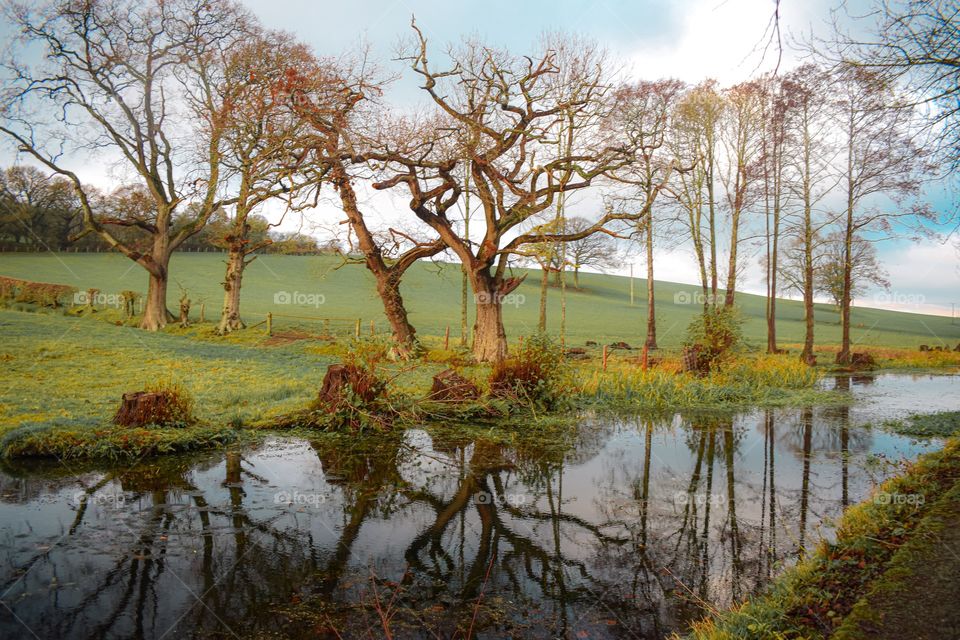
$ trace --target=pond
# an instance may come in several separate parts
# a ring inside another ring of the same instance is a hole
[[[670,418],[584,416],[572,442],[506,446],[482,440],[444,440],[414,429],[366,450],[352,452],[296,438],[272,437],[257,446],[101,468],[32,463],[5,466],[0,478],[0,638],[138,638],[375,637],[416,638],[482,637],[663,638],[703,616],[709,608],[727,606],[757,591],[822,538],[832,536],[831,522],[845,506],[866,498],[876,483],[896,473],[901,463],[938,446],[862,426],[866,423],[913,412],[957,408],[960,376],[887,374],[831,379],[825,384],[848,390],[858,399],[853,405],[674,416]]]

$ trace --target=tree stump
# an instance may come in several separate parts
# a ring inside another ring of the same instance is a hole
[[[335,364],[329,366],[325,375],[318,397],[319,402],[325,405],[333,411],[338,410],[343,404],[348,394],[347,390],[363,403],[369,403],[376,399],[382,390],[382,386],[371,373],[353,365]]]
[[[876,366],[875,361],[871,354],[863,352],[856,352],[851,355],[850,366],[858,368],[872,368]]]
[[[191,303],[190,299],[181,299],[180,304],[180,311],[179,320],[181,328],[187,328],[189,325],[189,315]]]
[[[465,402],[475,400],[480,397],[480,392],[476,385],[452,369],[447,369],[433,376],[433,385],[427,397],[430,400],[448,402]]]
[[[614,349],[631,350],[632,348],[628,343],[621,341],[608,344],[609,348]]]
[[[689,347],[684,347],[681,358],[682,367],[682,371],[694,373],[698,375],[704,375],[709,373],[710,366],[702,345],[695,344]]]
[[[123,394],[120,406],[113,420],[116,425],[130,427],[141,427],[151,424],[161,426],[183,425],[187,423],[189,416],[184,415],[183,403],[170,392],[152,392],[140,391]]]
[[[922,352],[928,352],[931,350],[930,349],[929,345],[923,344],[922,343],[919,347],[919,351]]]

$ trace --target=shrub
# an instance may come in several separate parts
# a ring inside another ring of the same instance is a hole
[[[548,409],[555,408],[565,396],[563,382],[565,369],[562,349],[546,334],[539,333],[534,335],[517,351],[516,355],[495,365],[490,376],[490,391],[493,396],[511,400],[529,401],[541,408]]]
[[[742,341],[742,328],[743,320],[735,307],[710,306],[689,325],[684,346],[691,348],[700,345],[699,356],[711,370],[721,365],[730,355],[734,353]]]
[[[61,306],[78,290],[74,287],[60,284],[35,282],[4,277],[0,277],[0,299],[24,303],[35,304],[40,306],[56,308]]]

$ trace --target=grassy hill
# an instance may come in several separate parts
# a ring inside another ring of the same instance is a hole
[[[248,268],[243,285],[243,313],[248,325],[263,320],[267,312],[277,313],[276,327],[320,330],[319,322],[281,315],[335,319],[333,325],[345,329],[361,318],[366,332],[372,319],[382,331],[386,325],[370,274],[360,265],[338,266],[339,260],[327,256],[259,256]],[[629,279],[621,276],[581,274],[581,290],[568,289],[567,318],[568,343],[620,340],[640,345],[645,334],[645,280],[635,279],[635,306],[630,306]],[[145,293],[147,279],[144,270],[119,254],[30,254],[0,253],[0,275],[39,281],[67,284],[83,289],[94,287],[107,294],[129,289]],[[442,335],[448,325],[453,339],[460,334],[460,271],[458,265],[421,263],[412,268],[401,286],[412,320],[421,335]],[[960,323],[953,324],[950,318],[855,307],[853,311],[853,338],[858,344],[914,348],[920,344],[955,346],[960,339]],[[211,253],[177,253],[172,260],[169,305],[173,309],[179,296],[178,282],[194,301],[194,316],[201,300],[205,300],[207,319],[217,318],[222,297],[223,255]],[[658,327],[661,346],[674,347],[681,343],[687,326],[699,308],[694,299],[697,286],[657,281],[656,288]],[[505,319],[510,340],[535,331],[539,305],[539,273],[532,273],[505,306]],[[751,343],[765,343],[764,297],[741,293],[737,299],[745,320],[744,334]],[[778,304],[778,336],[782,343],[799,343],[803,336],[803,310],[800,302],[784,300]],[[817,304],[817,339],[820,344],[836,344],[840,337],[839,315],[831,305]],[[559,291],[550,289],[548,323],[551,333],[559,331]]]

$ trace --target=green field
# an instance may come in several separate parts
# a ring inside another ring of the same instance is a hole
[[[281,316],[332,318],[331,326],[350,331],[359,317],[368,333],[370,320],[375,320],[379,331],[387,329],[371,276],[358,264],[335,269],[340,261],[328,256],[259,256],[248,268],[244,279],[242,311],[248,325],[262,321],[268,311],[277,314],[275,324],[278,329],[299,327],[309,332],[321,330],[321,322]],[[631,307],[627,277],[582,273],[580,291],[568,289],[567,322],[568,344],[622,340],[634,345],[642,343],[645,333],[645,280],[635,278],[635,304]],[[0,275],[31,280],[66,284],[83,289],[94,287],[108,294],[127,289],[146,292],[145,270],[118,254],[28,254],[0,253]],[[442,335],[448,325],[454,338],[460,334],[460,271],[458,265],[425,263],[415,265],[403,280],[402,289],[413,323],[421,335]],[[960,339],[960,325],[949,318],[854,307],[852,338],[859,345],[915,348],[921,344],[955,346]],[[188,290],[193,303],[192,316],[197,316],[200,299],[206,302],[206,319],[217,318],[222,297],[223,255],[211,253],[176,253],[172,261],[168,303],[174,311],[180,294],[178,284]],[[658,336],[662,347],[678,347],[687,326],[699,309],[698,304],[677,304],[692,297],[699,287],[668,282],[657,282]],[[504,315],[510,340],[534,331],[538,320],[539,274],[533,272],[506,305]],[[764,297],[742,294],[737,299],[745,321],[744,334],[749,343],[765,345]],[[803,311],[800,302],[784,300],[778,304],[778,337],[782,344],[797,344],[803,339]],[[831,305],[817,304],[816,338],[820,345],[837,344],[840,338],[839,315]],[[559,332],[559,293],[551,288],[548,324],[551,333]],[[274,299],[285,293],[311,303],[277,304]]]

